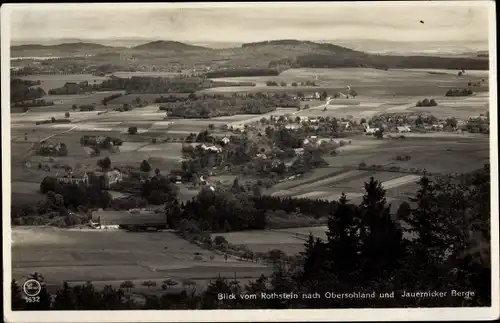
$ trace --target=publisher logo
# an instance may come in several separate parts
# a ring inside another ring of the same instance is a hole
[[[41,285],[37,280],[33,279],[30,279],[26,281],[23,286],[23,290],[26,296],[33,297],[37,296],[40,293],[41,289]]]

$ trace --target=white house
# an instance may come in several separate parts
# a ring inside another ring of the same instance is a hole
[[[304,152],[304,148],[295,148],[294,150],[297,155],[302,155]]]
[[[411,132],[411,129],[407,126],[398,126],[397,129],[398,133],[404,133]]]
[[[72,174],[66,175],[68,176],[57,177],[57,180],[62,183],[73,184],[83,184],[87,185],[89,181],[89,178],[87,173],[85,173],[81,176],[73,176]]]
[[[221,142],[226,145],[226,144],[230,143],[230,139],[227,137],[223,137],[225,138],[222,138]]]
[[[222,152],[222,148],[220,147],[218,147],[214,145],[208,145],[208,146],[204,144],[201,147],[202,149],[207,150],[218,153]]]
[[[341,127],[343,127],[345,129],[349,129],[350,127],[350,123],[347,121],[342,122],[340,123]]]
[[[107,172],[104,175],[105,181],[105,185],[108,187],[113,184],[120,182],[123,180],[123,176],[121,172],[120,171],[115,169]]]

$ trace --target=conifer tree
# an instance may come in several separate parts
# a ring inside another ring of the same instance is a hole
[[[383,273],[387,274],[398,268],[399,261],[402,261],[405,254],[405,247],[402,240],[402,232],[392,219],[390,212],[390,205],[387,205],[385,196],[386,192],[382,187],[380,182],[371,177],[369,182],[365,183],[365,193],[360,207],[361,219],[361,242],[360,257],[361,267],[363,272],[362,277],[359,277],[360,281],[369,281],[377,277]]]
[[[75,306],[74,297],[72,291],[67,282],[63,282],[63,287],[62,289],[57,291],[55,299],[53,305],[53,309],[58,310],[72,310],[77,309]]]
[[[21,289],[17,283],[16,280],[12,280],[11,285],[11,308],[13,311],[18,310],[23,310],[25,307],[26,302],[24,300],[21,295]]]
[[[418,183],[420,187],[415,197],[409,199],[416,204],[416,208],[412,208],[409,216],[406,222],[411,226],[410,232],[416,233],[417,237],[413,244],[417,246],[418,250],[414,250],[423,258],[421,260],[431,264],[437,264],[443,261],[444,251],[446,247],[440,237],[442,230],[439,223],[440,211],[439,205],[434,184],[427,176],[423,176]]]

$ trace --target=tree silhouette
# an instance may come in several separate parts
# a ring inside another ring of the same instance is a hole
[[[380,129],[374,132],[374,134],[375,138],[378,139],[383,139],[383,131],[384,130]]]
[[[17,284],[16,280],[13,279],[11,283],[11,308],[13,311],[18,310],[23,310],[25,307],[26,302],[24,300],[21,295],[21,289],[19,285]]]
[[[143,160],[140,165],[140,170],[144,172],[148,172],[152,170],[151,166],[148,161],[144,160]]]
[[[203,294],[203,298],[205,301],[203,305],[203,309],[225,309],[234,308],[231,306],[233,302],[232,300],[224,300],[218,301],[218,295],[220,294],[227,295],[232,293],[231,285],[226,279],[221,277],[219,273],[219,275],[214,281],[210,281],[206,289]]]
[[[63,287],[62,289],[57,291],[56,294],[52,308],[55,310],[72,310],[77,309],[76,306],[74,298],[73,290],[69,286],[67,282],[63,282]]]
[[[97,165],[103,169],[103,170],[107,170],[111,168],[111,161],[109,157],[105,157],[104,159],[101,159],[97,161]]]
[[[126,281],[125,281],[120,284],[120,288],[124,288],[127,292],[131,289],[135,287],[135,285],[132,281],[128,280]]]
[[[155,287],[156,286],[156,282],[149,280],[147,281],[145,281],[140,285],[145,286],[148,288],[148,291],[151,287]]]

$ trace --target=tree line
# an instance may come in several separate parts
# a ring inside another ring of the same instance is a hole
[[[30,106],[38,106],[38,101],[35,101],[46,95],[46,92],[39,86],[41,83],[40,81],[22,80],[23,79],[12,78],[10,81],[10,98],[11,102],[19,105],[23,102],[30,101],[32,105]]]
[[[265,76],[275,76],[279,75],[279,71],[274,68],[236,68],[232,69],[225,69],[207,72],[204,75],[205,77],[210,78],[239,77]]]
[[[207,118],[221,116],[240,114],[264,114],[272,111],[279,107],[292,107],[296,108],[300,106],[298,100],[285,93],[279,94],[265,94],[258,92],[259,93],[228,97],[220,96],[216,98],[212,97],[191,95],[186,99],[180,99],[173,102],[170,98],[162,100],[169,101],[160,107],[160,110],[167,111],[168,116],[187,118]]]

